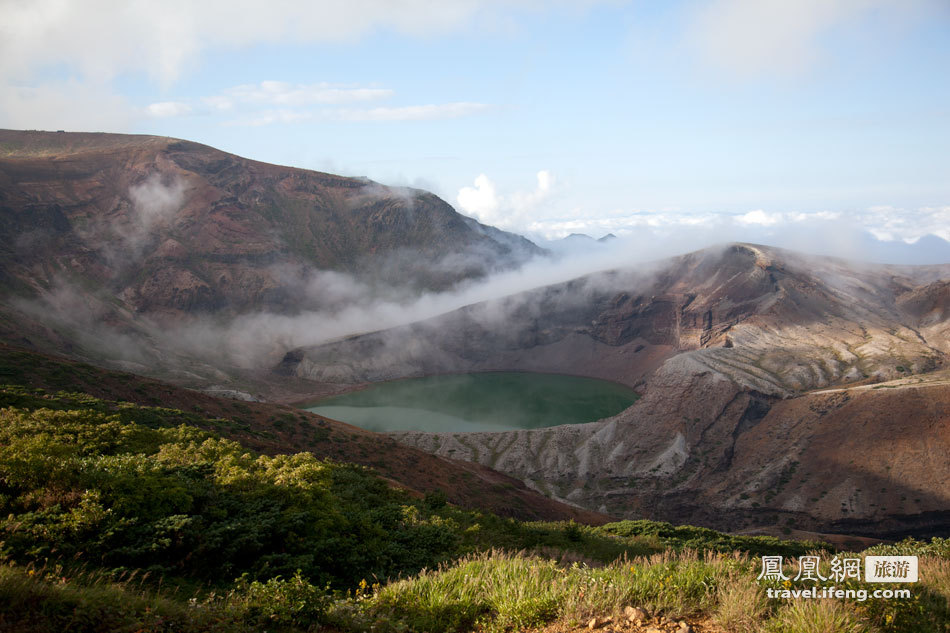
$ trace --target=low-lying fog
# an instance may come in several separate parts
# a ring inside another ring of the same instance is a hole
[[[705,248],[713,248],[737,241],[775,245],[807,254],[835,256],[860,263],[933,263],[950,261],[950,244],[933,236],[924,239],[925,244],[879,241],[869,234],[838,223],[829,222],[814,226],[802,226],[781,236],[758,234],[754,231],[716,230],[700,227],[669,234],[651,231],[622,236],[606,242],[589,241],[531,260],[519,268],[461,284],[446,292],[381,296],[371,285],[346,274],[311,270],[301,291],[340,298],[336,305],[290,316],[263,312],[243,315],[226,324],[207,322],[193,324],[184,332],[175,332],[173,339],[188,348],[225,349],[231,361],[243,366],[276,364],[285,351],[298,347],[315,345],[346,336],[389,328],[433,317],[469,305],[512,295],[535,288],[566,281],[604,270],[633,266],[646,275],[665,258]]]
[[[911,244],[899,241],[883,241],[840,218],[790,222],[777,226],[736,221],[736,217],[726,215],[693,223],[681,222],[674,227],[649,225],[607,241],[579,239],[548,243],[549,255],[537,256],[518,268],[459,283],[443,292],[425,292],[392,285],[393,272],[377,279],[318,269],[274,272],[300,300],[300,309],[287,314],[264,310],[227,318],[200,316],[175,326],[151,324],[146,317],[135,316],[135,331],[118,333],[105,324],[110,310],[115,310],[111,297],[94,296],[59,279],[41,300],[20,303],[21,308],[46,322],[75,329],[81,343],[114,360],[124,359],[146,364],[159,362],[165,351],[204,361],[247,368],[274,366],[289,349],[318,344],[359,333],[380,330],[437,316],[455,309],[614,268],[634,267],[646,275],[663,258],[717,245],[739,241],[778,246],[808,254],[828,255],[866,263],[920,264],[950,262],[950,243],[930,234]],[[183,196],[179,186],[154,179],[129,194],[140,220],[133,231],[120,234],[124,240],[112,239],[107,252],[118,262],[117,245],[130,243],[123,266],[135,266],[143,236],[173,215]],[[465,266],[456,254],[442,261],[428,262],[412,259],[411,269]]]

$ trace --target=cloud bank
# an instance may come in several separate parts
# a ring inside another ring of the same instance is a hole
[[[549,170],[542,170],[536,173],[536,187],[529,191],[516,191],[506,195],[500,195],[495,184],[486,174],[481,174],[474,180],[474,186],[466,186],[459,190],[456,199],[460,211],[484,223],[507,230],[531,233],[532,217],[544,217],[545,213],[541,208],[551,195],[556,185],[554,176]]]
[[[701,213],[678,209],[616,209],[607,211],[566,206],[561,199],[562,190],[554,174],[547,170],[537,172],[537,182],[533,189],[503,191],[484,173],[476,177],[472,185],[459,188],[456,198],[458,210],[482,222],[524,235],[538,242],[557,240],[577,232],[597,238],[609,233],[619,236],[650,234],[656,240],[686,243],[697,248],[718,241],[754,241],[799,249],[822,241],[822,235],[830,231],[833,236],[860,235],[862,241],[868,236],[879,241],[911,244],[927,236],[934,236],[950,242],[950,205],[936,205],[910,209],[884,205],[849,211],[774,211],[762,209]],[[852,251],[851,256],[860,256],[860,252]],[[696,239],[686,237],[695,234]]]
[[[537,10],[556,5],[571,6],[566,0],[401,0],[353,0],[349,2],[281,0],[207,0],[200,2],[178,0],[117,3],[110,0],[90,0],[83,2],[0,0],[0,126],[20,128],[127,131],[137,116],[164,118],[198,112],[197,105],[173,101],[155,102],[137,111],[115,92],[112,83],[118,76],[143,74],[167,90],[210,51],[228,51],[259,44],[303,44],[349,42],[377,32],[392,32],[412,36],[439,36],[498,22],[513,8]],[[287,108],[368,101],[391,96],[392,89],[373,87],[350,87],[316,83],[308,85],[266,81],[235,87],[229,94],[210,96],[202,105],[217,111],[229,110],[229,104],[254,102],[277,111],[251,119],[253,125],[311,119],[315,115]],[[335,113],[335,120],[416,120],[464,116],[482,108],[482,104],[449,103]]]

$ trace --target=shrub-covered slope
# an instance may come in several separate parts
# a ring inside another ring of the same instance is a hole
[[[950,571],[945,544],[938,540],[919,551],[927,557],[915,600],[897,603],[841,601],[817,610],[791,602],[765,601],[755,577],[759,554],[802,555],[823,545],[721,534],[712,530],[634,520],[595,526],[569,522],[526,522],[453,506],[437,491],[421,497],[393,488],[369,468],[302,453],[265,455],[222,437],[236,422],[170,408],[105,400],[86,394],[4,385],[0,395],[0,630],[35,631],[505,631],[551,626],[561,631],[610,617],[620,630],[643,630],[624,618],[624,607],[643,608],[643,626],[690,621],[697,630],[813,630],[792,624],[833,616],[856,631],[940,631],[946,620]]]

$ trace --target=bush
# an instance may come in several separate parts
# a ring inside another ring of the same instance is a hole
[[[743,552],[753,555],[769,555],[798,556],[820,550],[831,550],[830,544],[814,541],[789,541],[767,536],[741,536],[722,533],[711,529],[685,525],[674,526],[670,523],[642,520],[627,520],[606,524],[596,529],[604,532],[622,537],[643,536],[657,537],[664,546],[679,549],[709,550],[723,553],[734,552]]]
[[[93,410],[11,409],[0,410],[0,517],[0,536],[5,554],[23,562],[55,556],[106,567],[147,568],[159,573],[186,576],[221,585],[246,572],[254,579],[292,576],[298,569],[314,583],[353,586],[364,576],[392,577],[437,564],[457,551],[457,527],[429,513],[419,512],[405,493],[391,489],[367,468],[319,459],[308,453],[272,456],[255,455],[238,444],[190,426],[146,426],[126,419],[134,408],[119,414]]]
[[[294,576],[286,580],[279,577],[272,578],[264,582],[256,581],[248,582],[246,575],[239,579],[232,594],[231,606],[238,606],[245,622],[252,625],[264,626],[293,627],[309,630],[319,625],[325,618],[331,602],[331,597],[328,592],[309,583],[298,571]]]

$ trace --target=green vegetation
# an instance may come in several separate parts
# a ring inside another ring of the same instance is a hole
[[[742,552],[756,556],[769,555],[798,556],[808,552],[831,549],[829,545],[815,541],[787,541],[768,536],[745,536],[725,534],[711,529],[685,525],[677,526],[668,523],[643,520],[626,520],[602,526],[601,530],[621,536],[656,536],[664,550],[681,550],[685,549],[706,550],[723,553]]]
[[[763,537],[733,536],[702,528],[639,520],[594,527],[570,522],[522,522],[453,507],[438,489],[420,498],[390,487],[370,469],[316,458],[310,454],[263,456],[217,434],[233,429],[233,422],[178,410],[102,400],[79,393],[54,393],[9,386],[0,388],[0,608],[0,630],[45,631],[307,631],[330,627],[337,631],[515,631],[558,620],[581,622],[592,616],[620,616],[625,606],[640,606],[652,616],[712,618],[729,631],[811,631],[821,621],[839,631],[941,631],[950,617],[950,547],[946,540],[910,541],[875,549],[875,553],[914,553],[922,556],[921,582],[912,601],[833,601],[810,604],[764,598],[765,586],[755,582],[761,553],[794,557],[825,546]]]
[[[864,552],[870,555],[906,555],[931,556],[939,558],[950,559],[950,538],[942,538],[936,537],[929,541],[919,541],[913,538],[909,538],[897,543],[875,545]]]
[[[298,570],[319,584],[352,585],[365,576],[390,577],[436,564],[456,550],[458,535],[436,515],[425,516],[376,476],[359,466],[322,461],[307,453],[271,457],[252,454],[236,443],[187,425],[169,426],[183,415],[178,411],[128,407],[115,414],[101,411],[107,404],[88,398],[88,409],[5,409],[0,412],[0,502],[2,554],[16,561],[44,560],[55,557],[112,569],[141,569],[219,584],[246,573],[253,578],[290,577]],[[60,407],[71,395],[51,401]],[[126,420],[141,412],[142,423]]]

